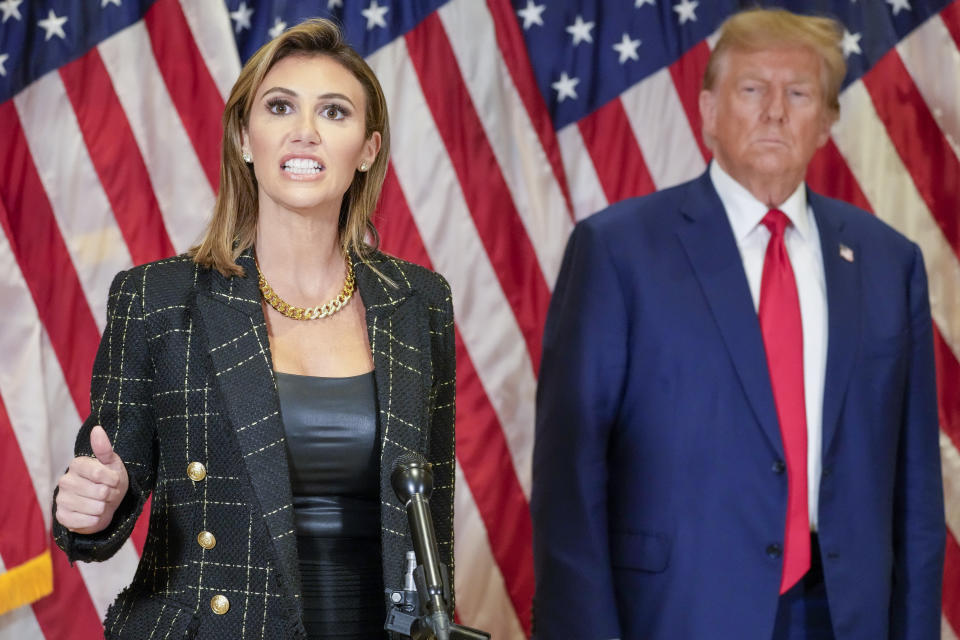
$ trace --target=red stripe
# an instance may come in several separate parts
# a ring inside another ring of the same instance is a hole
[[[503,430],[490,403],[458,330],[456,336],[457,360],[457,458],[484,523],[493,556],[504,578],[508,594],[525,633],[530,631],[530,609],[534,586],[532,555],[532,528],[527,501],[513,470],[513,464]],[[430,268],[431,263],[393,170],[387,174],[382,194],[377,224],[382,236],[384,250]]]
[[[200,52],[178,1],[174,0],[158,0],[147,12],[144,18],[156,60],[170,96],[214,192],[218,190],[220,160],[221,116],[224,106],[224,102]]]
[[[596,170],[602,187],[609,203],[614,203],[629,197],[644,195],[655,191],[656,187],[651,176],[623,105],[620,99],[614,99],[580,120],[577,124]]]
[[[942,601],[942,611],[955,633],[960,632],[960,547],[952,534],[948,531],[946,546]]]
[[[942,10],[939,15],[955,42],[957,47],[960,48],[960,0],[956,1]]]
[[[84,582],[76,566],[71,566],[65,554],[57,547],[51,537],[50,542],[53,570],[54,592],[31,605],[46,640],[97,640],[104,638],[104,631],[97,611]]]
[[[711,153],[704,142],[702,135],[702,123],[699,110],[699,96],[702,86],[702,80],[710,55],[710,49],[705,39],[689,50],[669,67],[671,75],[682,105],[703,156],[707,161],[711,157]]]
[[[949,243],[956,253],[960,254],[960,218],[957,214],[960,203],[960,163],[944,137],[923,98],[915,86],[896,49],[891,49],[863,78],[864,84],[871,96],[877,112],[912,179]]]
[[[806,180],[809,187],[818,193],[850,203],[872,213],[871,206],[846,162],[831,138],[813,157],[808,167]]]
[[[527,346],[534,371],[538,369],[540,360],[542,331],[550,296],[549,288],[541,271],[530,239],[527,234],[459,71],[454,54],[438,15],[435,11],[405,36],[411,60],[421,83],[422,90],[456,173],[476,227],[505,295],[513,310]]]
[[[118,225],[135,264],[144,263],[173,255],[175,251],[165,228],[161,212],[153,191],[146,167],[129,124],[98,51],[95,47],[82,57],[62,67],[60,73],[67,93],[77,117],[81,132],[95,169],[109,201]]]
[[[47,547],[47,537],[40,505],[18,442],[7,413],[2,397],[0,397],[0,484],[4,489],[5,497],[0,502],[0,553],[7,570],[21,564],[42,553]]]
[[[960,451],[960,364],[935,324],[934,327],[934,345],[937,373],[938,399],[939,417],[941,430],[950,437],[955,447]]]
[[[4,497],[0,502],[0,554],[8,570],[50,549],[53,568],[54,588],[53,593],[32,604],[38,624],[47,640],[74,638],[81,640],[93,640],[103,637],[103,631],[96,610],[77,568],[69,565],[64,554],[53,544],[45,529],[39,502],[2,399],[0,397],[0,483],[4,488]]]
[[[539,90],[522,33],[511,3],[507,0],[486,0],[494,23],[498,44],[509,73],[528,114],[566,201],[570,218],[574,218],[573,208],[559,145],[546,104]]]
[[[79,415],[89,415],[89,378],[99,339],[99,332],[84,295],[83,290],[29,151],[26,139],[12,101],[0,104],[0,220],[33,298],[63,372],[70,393]]]

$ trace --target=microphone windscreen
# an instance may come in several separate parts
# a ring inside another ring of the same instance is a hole
[[[428,463],[424,456],[416,452],[411,452],[404,453],[404,454],[395,459],[392,470],[394,473],[398,468],[421,467],[425,467]]]

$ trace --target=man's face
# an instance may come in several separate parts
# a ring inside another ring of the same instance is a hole
[[[784,47],[751,52],[730,50],[721,59],[718,77],[712,90],[704,90],[699,97],[705,135],[712,140],[712,149],[721,167],[736,180],[756,194],[767,185],[793,183],[793,188],[803,180],[807,165],[816,150],[826,143],[833,118],[825,103],[821,81],[822,61],[816,53],[806,47]]]

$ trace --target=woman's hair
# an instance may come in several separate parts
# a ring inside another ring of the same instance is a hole
[[[378,131],[381,136],[380,150],[368,172],[357,172],[342,201],[338,225],[339,241],[343,252],[354,251],[364,260],[379,244],[379,237],[371,219],[385,177],[389,154],[389,126],[386,99],[374,73],[360,55],[346,43],[339,27],[327,19],[309,19],[291,28],[261,47],[244,65],[227,101],[222,120],[223,130],[219,187],[212,218],[204,237],[189,253],[196,263],[215,269],[225,276],[244,275],[244,269],[235,263],[239,255],[254,244],[258,214],[258,187],[253,168],[242,159],[242,133],[247,126],[256,93],[268,72],[282,59],[292,56],[324,56],[333,59],[353,74],[362,85],[366,96],[365,138]]]
[[[825,104],[835,116],[839,114],[839,91],[846,73],[846,65],[841,46],[843,28],[837,21],[830,18],[798,15],[782,9],[752,9],[737,13],[728,18],[721,26],[721,34],[710,56],[703,79],[703,89],[712,90],[721,72],[725,54],[731,50],[751,52],[769,49],[796,47],[806,47],[822,59],[821,83]]]

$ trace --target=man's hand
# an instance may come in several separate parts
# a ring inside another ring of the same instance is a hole
[[[73,459],[67,472],[59,479],[58,486],[56,518],[58,522],[71,531],[82,534],[92,534],[103,530],[109,525],[117,508],[127,493],[129,482],[125,465],[113,449],[107,434],[101,426],[97,425],[90,432],[90,442],[95,458],[81,456]]]

